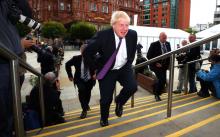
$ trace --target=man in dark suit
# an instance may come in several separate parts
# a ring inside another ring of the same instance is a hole
[[[198,91],[197,90],[195,80],[196,67],[195,63],[191,63],[190,65],[189,63],[188,69],[189,85],[189,93],[193,93]],[[188,62],[199,59],[201,58],[200,51],[200,46],[192,48],[186,53],[186,55],[185,62]],[[196,35],[192,34],[190,34],[188,38],[190,43],[192,43],[196,41]]]
[[[95,85],[94,75],[94,71],[93,71],[86,66],[83,60],[83,59],[82,55],[77,55],[70,59],[66,64],[65,68],[68,75],[69,80],[74,82],[74,84],[76,84],[78,88],[79,101],[80,101],[82,109],[82,114],[81,112],[80,118],[82,119],[86,118],[87,114],[87,111],[90,109],[89,104],[91,96],[91,91],[94,85]],[[75,71],[74,78],[72,74],[72,73],[71,66],[73,66],[75,67]],[[80,49],[81,53],[82,53],[86,46],[84,45],[82,45]]]
[[[170,62],[170,58],[166,58],[158,61],[151,64],[150,65],[150,69],[155,73],[158,80],[156,84],[154,89],[154,93],[156,101],[161,101],[160,95],[161,95],[165,88],[166,82],[166,74],[167,70],[169,67]],[[170,43],[166,41],[167,39],[167,34],[166,36],[165,32],[161,32],[159,38],[159,40],[155,42],[151,43],[151,44],[148,51],[147,56],[148,59],[151,59],[161,55],[167,52],[171,51]]]
[[[123,106],[127,101],[135,92],[137,89],[137,84],[133,72],[132,67],[132,63],[134,59],[136,50],[137,40],[137,33],[133,30],[129,29],[130,18],[125,12],[121,11],[116,11],[112,14],[111,21],[112,28],[98,32],[93,38],[88,45],[88,46],[83,53],[85,60],[90,66],[92,68],[96,70],[96,77],[99,81],[100,94],[101,98],[100,101],[101,115],[100,126],[108,126],[109,109],[113,98],[113,92],[115,88],[116,82],[117,80],[123,88],[118,95],[115,100],[116,106],[115,112],[118,117],[121,117],[123,112]],[[114,59],[113,57],[113,61],[109,66],[111,67],[105,67],[111,59],[110,58],[116,50],[118,52]],[[93,58],[98,52],[99,58],[95,61]],[[103,70],[107,70],[105,74],[102,74]]]

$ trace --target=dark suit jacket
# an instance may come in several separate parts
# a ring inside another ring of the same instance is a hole
[[[147,58],[150,59],[154,58],[158,56],[162,55],[161,46],[160,42],[158,41],[152,43],[151,44],[147,53]],[[161,63],[162,65],[162,69],[168,69],[169,67],[170,62],[170,58],[166,58],[166,59],[161,60],[154,63],[150,64],[150,69],[153,70],[153,71],[159,69],[156,67],[156,63]],[[168,42],[165,43],[167,50],[167,52],[171,51],[170,43]]]
[[[192,48],[187,52],[186,51],[186,56],[185,61],[187,62],[199,59],[201,58],[200,51],[200,46]]]
[[[66,62],[65,66],[67,74],[69,78],[74,78],[74,85],[75,84],[76,84],[81,81],[83,81],[80,76],[81,76],[81,67],[82,55],[77,55],[79,56],[74,56],[67,62]],[[72,73],[71,66],[74,66],[75,68],[75,70],[74,77],[73,77]],[[94,70],[93,72],[90,68],[90,72],[91,78],[94,74]],[[93,80],[94,82],[96,81],[94,80]]]
[[[84,51],[83,54],[86,64],[87,64],[94,70],[100,71],[111,56],[116,49],[115,38],[114,32],[112,28],[110,29],[104,30],[97,33],[90,41],[87,47]],[[136,31],[132,30],[129,30],[125,38],[126,42],[127,54],[127,64],[129,64],[131,65],[134,59],[136,50],[137,40],[137,35]],[[94,57],[97,53],[99,54],[99,58],[98,59],[94,59]],[[114,62],[111,67],[111,69],[114,65]]]

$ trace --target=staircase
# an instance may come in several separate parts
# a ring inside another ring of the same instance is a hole
[[[146,97],[135,98],[135,104],[134,108],[130,108],[130,100],[124,107],[123,116],[119,118],[114,114],[115,105],[113,103],[110,110],[109,126],[105,127],[100,127],[99,123],[100,117],[99,110],[99,106],[95,106],[91,107],[91,111],[89,111],[86,119],[80,119],[79,116],[82,110],[78,110],[66,113],[65,117],[66,123],[61,124],[34,130],[27,132],[27,136],[42,137],[66,137],[64,136],[73,137],[83,136],[86,137],[122,137],[126,136],[133,137],[176,137],[180,136],[187,137],[204,137],[208,136],[215,137],[219,137],[220,131],[219,124],[220,126],[220,100],[216,99],[213,97],[203,98],[199,97],[195,94],[190,94],[186,95],[180,94],[173,96],[172,117],[166,119],[167,109],[167,94],[163,94],[161,102],[155,102],[154,96],[144,96]]]

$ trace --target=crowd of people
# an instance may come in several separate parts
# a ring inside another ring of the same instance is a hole
[[[100,92],[100,126],[104,127],[109,125],[108,121],[110,106],[113,100],[113,93],[117,81],[123,87],[114,100],[116,104],[115,111],[116,116],[121,117],[123,114],[123,107],[128,100],[137,90],[137,81],[132,68],[132,64],[136,54],[137,46],[137,32],[133,30],[129,29],[130,19],[127,13],[120,11],[115,11],[112,15],[110,23],[111,28],[97,32],[89,41],[87,44],[82,44],[80,50],[82,55],[73,56],[65,65],[68,78],[77,86],[78,90],[79,100],[81,105],[82,111],[80,118],[83,119],[87,117],[87,113],[90,109],[89,103],[91,96],[91,90],[96,83],[96,79],[98,80]],[[66,122],[63,117],[64,113],[60,96],[59,70],[64,53],[57,45],[51,46],[43,44],[33,43],[33,40],[19,37],[13,21],[8,18],[10,11],[10,6],[6,0],[1,0],[0,3],[0,41],[7,48],[14,53],[25,60],[25,50],[30,48],[38,54],[37,60],[41,65],[41,72],[44,77],[43,90],[45,105],[46,126]],[[214,97],[220,98],[219,64],[220,60],[219,50],[213,50],[210,55],[209,60],[212,64],[210,71],[198,70],[195,63],[189,64],[188,72],[189,80],[189,93],[197,92],[195,81],[196,75],[201,83],[201,88],[197,95],[204,97],[209,96],[209,89]],[[5,82],[0,82],[0,137],[11,137],[13,132],[12,94],[9,64],[6,58],[0,57],[0,80]],[[165,91],[167,75],[167,71],[170,66],[170,59],[169,57],[153,63],[149,65],[150,70],[155,73],[157,79],[154,88],[155,101],[161,101],[160,95]],[[151,43],[146,58],[139,54],[139,58],[143,60],[152,59],[171,51],[171,46],[167,39],[167,33],[161,32],[159,36],[159,40]],[[36,112],[41,117],[39,98],[39,83],[32,88],[27,104],[27,109]],[[178,54],[177,59],[179,64],[184,64],[190,61],[196,60],[201,58],[200,53],[200,47],[196,47],[182,53]],[[20,0],[17,4],[22,11],[22,14],[31,17],[28,5],[26,0]],[[180,75],[185,71],[185,67],[179,67],[179,81],[176,93],[181,93],[183,85],[184,75]],[[25,71],[20,68],[19,73],[20,86],[22,86]],[[195,42],[196,36],[192,34],[189,37],[189,43]],[[187,40],[182,40],[182,46],[187,45]],[[71,66],[75,66],[75,72],[73,76]]]

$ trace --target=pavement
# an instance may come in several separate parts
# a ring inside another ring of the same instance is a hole
[[[65,55],[60,70],[59,77],[61,84],[61,98],[63,105],[65,113],[66,112],[81,108],[80,105],[78,98],[78,94],[77,89],[73,84],[68,78],[65,69],[65,62],[67,62],[73,56],[78,55],[81,53],[77,50],[75,51],[65,51]],[[22,102],[25,102],[25,96],[30,94],[32,87],[30,84],[29,80],[31,75],[34,75],[29,72],[28,71],[25,75],[25,80],[21,90]],[[34,53],[27,53],[27,63],[29,63],[32,67],[36,69],[40,72],[40,65],[37,61],[37,54],[33,52]],[[96,82],[96,84],[92,91],[92,94],[90,102],[90,106],[97,105],[99,104],[99,91],[98,82]],[[138,91],[136,92],[135,97],[140,97],[153,95],[140,87],[138,87]],[[174,87],[173,89],[175,90],[177,85],[178,79],[178,69],[176,68],[174,72]],[[116,86],[116,91],[117,93],[120,91],[121,87],[118,82]],[[207,66],[203,66],[207,69],[209,67]],[[72,71],[74,72],[74,67],[72,67]]]

